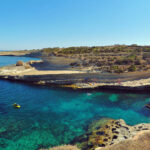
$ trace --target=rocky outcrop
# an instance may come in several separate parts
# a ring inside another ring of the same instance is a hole
[[[150,130],[146,131],[141,131],[138,133],[132,138],[125,140],[113,145],[105,147],[106,148],[99,148],[101,147],[94,149],[97,150],[150,150]]]
[[[0,78],[10,80],[14,80],[19,81],[28,82],[36,84],[49,85],[57,85],[63,87],[73,88],[80,89],[93,89],[97,88],[102,89],[133,90],[137,91],[138,90],[145,90],[150,89],[150,72],[136,73],[138,74],[132,73],[134,74],[122,74],[120,75],[116,74],[112,74],[96,72],[91,72],[89,73],[85,71],[81,70],[49,70],[45,69],[42,67],[46,64],[41,60],[37,61],[31,61],[27,63],[25,63],[21,66],[12,65],[12,66],[1,67],[0,70]]]
[[[103,147],[106,147],[126,140],[129,139],[135,138],[141,131],[150,131],[150,124],[139,124],[134,126],[130,126],[125,123],[124,120],[120,119],[119,120],[107,119],[104,119],[94,122],[90,125],[87,133],[77,138],[72,142],[75,143],[83,150],[97,150]]]

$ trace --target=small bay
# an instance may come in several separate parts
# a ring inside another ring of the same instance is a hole
[[[123,119],[130,125],[134,125],[140,123],[150,123],[150,111],[144,108],[145,104],[150,103],[150,94],[119,93],[111,92],[86,91],[70,90],[58,88],[54,88],[42,86],[38,86],[15,82],[12,82],[4,80],[0,80],[0,150],[36,150],[40,148],[44,148],[51,147],[57,145],[66,144],[73,140],[74,138],[83,134],[86,132],[87,126],[93,121],[105,117],[116,119]],[[36,58],[22,57],[0,56],[0,66],[15,64],[17,60],[27,61],[32,60]],[[14,109],[12,106],[13,103],[17,103],[21,105],[21,109]]]

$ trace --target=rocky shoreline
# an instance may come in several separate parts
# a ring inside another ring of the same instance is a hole
[[[50,150],[99,150],[142,150],[140,149],[149,150],[150,148],[150,143],[149,145],[150,135],[150,124],[144,124],[146,123],[139,124],[132,126],[127,125],[124,120],[121,119],[117,120],[106,118],[102,118],[102,119],[95,121],[89,125],[87,132],[85,134],[75,138],[70,144],[74,145],[76,146],[67,145],[54,147],[49,149]]]
[[[42,85],[56,86],[68,88],[79,89],[106,89],[125,90],[145,90],[150,89],[150,72],[139,73],[135,77],[134,73],[130,75],[126,74],[113,74],[94,72],[89,72],[82,70],[44,70],[36,69],[33,65],[43,63],[43,61],[39,60],[41,61],[32,61],[25,63],[21,66],[11,65],[12,66],[1,67],[0,70],[0,78],[3,79],[19,81],[23,82],[27,82],[35,84]]]
[[[140,91],[150,89],[150,72],[144,72],[136,74],[135,73],[129,74],[111,74],[96,72],[89,72],[82,70],[70,70],[72,69],[64,70],[47,70],[41,69],[34,67],[44,62],[42,61],[31,61],[20,65],[14,65],[2,67],[0,69],[0,79],[24,82],[29,83],[41,85],[56,86],[65,88],[80,89],[78,90],[89,89],[104,89],[127,90],[131,90]],[[117,150],[121,149],[121,150],[126,150],[126,144],[131,146],[130,150],[135,147],[136,150],[141,150],[139,146],[134,146],[141,142],[140,141],[144,141],[146,149],[144,150],[149,150],[150,148],[149,142],[150,138],[150,124],[144,124],[144,123],[133,126],[128,125],[121,119],[117,120],[111,119],[102,119],[92,123],[89,127],[87,133],[73,140],[70,144],[77,145],[80,149],[85,150]],[[73,148],[69,150],[79,149],[77,147],[72,148]],[[57,146],[56,150],[61,150],[64,148],[60,149]],[[123,147],[122,149],[120,148],[120,142]],[[137,143],[133,145],[132,143]]]
[[[95,147],[90,149],[92,150],[98,150],[102,149],[103,150],[103,147],[111,147],[111,145],[114,145],[129,139],[134,139],[137,135],[141,134],[142,135],[146,132],[150,135],[150,124],[144,124],[144,123],[132,126],[127,125],[124,120],[120,119],[118,120],[109,120],[105,123],[102,125],[99,125],[99,123],[101,124],[101,120],[96,122],[92,124],[92,133],[93,134],[89,135],[88,143],[88,149],[90,150],[89,147],[90,147],[94,146]],[[150,148],[150,145],[146,145],[149,146]],[[91,130],[90,128],[89,132]],[[93,143],[94,145],[91,144]],[[97,141],[99,142],[96,142]]]

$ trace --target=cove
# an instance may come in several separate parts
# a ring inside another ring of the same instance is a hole
[[[82,91],[53,88],[49,87],[32,85],[13,82],[8,81],[4,80],[0,80],[0,150],[19,150],[17,149],[25,150],[36,150],[40,148],[44,148],[51,147],[57,145],[66,144],[72,141],[76,137],[81,135],[85,133],[88,125],[93,121],[105,117],[116,119],[123,119],[130,125],[134,125],[140,123],[150,123],[150,115],[148,110],[144,109],[144,105],[150,102],[150,94],[140,94],[108,92],[88,91]],[[20,57],[0,56],[0,66],[15,64],[17,60],[29,61],[34,58]],[[21,109],[13,109],[12,104],[16,102],[21,105]]]

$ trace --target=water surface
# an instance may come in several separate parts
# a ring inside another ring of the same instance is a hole
[[[9,65],[16,64],[17,61],[21,60],[25,62],[32,60],[40,60],[36,58],[24,57],[10,56],[0,56],[0,67],[3,66]]]
[[[97,119],[104,117],[108,117],[116,119],[124,119],[128,124],[133,125],[139,123],[150,123],[150,111],[145,109],[144,106],[146,103],[150,102],[150,94],[138,94],[114,93],[98,92],[94,91],[90,92],[84,91],[78,91],[62,89],[53,88],[41,86],[37,86],[6,81],[0,79],[0,150],[36,150],[42,147],[46,148],[50,146],[58,145],[70,142],[73,138],[83,134],[86,130],[89,123]],[[32,58],[14,57],[8,57],[0,56],[0,65],[3,65],[16,63],[16,60],[22,60],[27,61]],[[21,109],[15,109],[11,106],[15,102],[21,104]]]

